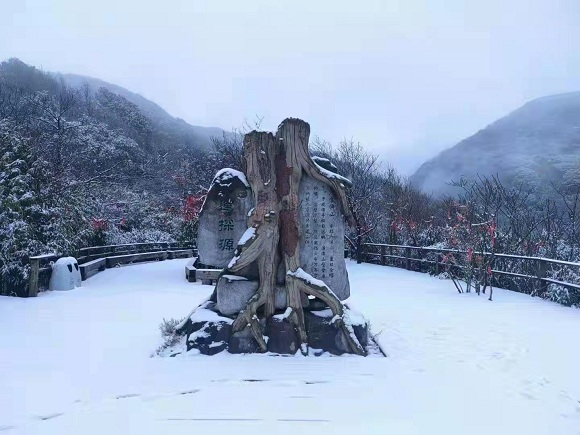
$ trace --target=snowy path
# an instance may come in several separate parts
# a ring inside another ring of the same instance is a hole
[[[211,287],[187,283],[183,277],[184,259],[109,270],[88,280],[82,289],[66,293],[45,293],[35,299],[0,298],[0,434],[165,434],[236,431],[241,434],[315,432],[378,434],[580,434],[580,311],[507,291],[497,291],[494,303],[475,295],[457,295],[451,283],[420,274],[381,266],[348,264],[352,287],[351,305],[370,319],[388,358],[316,358],[218,355],[214,357],[148,358],[160,341],[157,328],[162,318],[182,317],[211,292]]]

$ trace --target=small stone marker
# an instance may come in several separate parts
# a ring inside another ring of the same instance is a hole
[[[216,309],[225,315],[233,315],[239,313],[246,305],[248,301],[254,294],[257,290],[260,283],[256,280],[248,280],[242,277],[233,275],[223,275],[219,280],[216,286]],[[275,301],[276,308],[284,310],[287,306],[285,289],[283,285],[276,286]],[[308,298],[303,298],[303,305],[308,306]]]
[[[302,227],[302,234],[300,240],[300,257],[303,269],[315,278],[324,281],[340,300],[346,300],[350,295],[350,289],[344,256],[344,244],[345,222],[340,210],[340,204],[329,186],[308,176],[304,175],[301,181],[299,193],[300,197],[300,220]]]
[[[207,197],[200,215],[198,237],[198,244],[199,260],[202,264],[218,268],[225,268],[233,256],[238,241],[245,231],[247,227],[248,214],[253,206],[253,201],[250,188],[243,173],[226,167],[217,173],[208,192]]]

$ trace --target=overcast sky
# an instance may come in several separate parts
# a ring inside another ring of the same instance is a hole
[[[408,175],[427,158],[456,143],[529,100],[544,95],[580,90],[580,0],[348,0],[181,0],[0,0],[0,58],[15,57],[46,70],[90,75],[125,87],[156,102],[172,114],[193,124],[231,129],[257,114],[264,117],[263,128],[274,129],[283,118],[290,116],[303,118],[311,124],[313,134],[335,143],[344,138],[354,138]]]

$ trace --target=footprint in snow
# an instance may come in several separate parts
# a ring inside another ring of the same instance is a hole
[[[277,419],[278,422],[300,422],[319,423],[329,423],[330,421],[331,420],[321,419]]]
[[[520,395],[530,400],[537,400],[536,397],[531,394],[527,392],[520,392]]]
[[[128,394],[124,394],[117,396],[116,395],[116,399],[121,399],[137,397],[141,396],[142,395],[134,393],[130,393]]]
[[[64,413],[54,413],[44,416],[38,416],[37,418],[40,420],[44,421],[56,418],[57,417],[64,415]]]
[[[187,395],[196,393],[200,391],[199,389],[192,389],[194,390],[189,390],[180,392],[175,395]]]
[[[0,426],[0,431],[7,431],[13,429],[15,429],[15,427],[13,426]]]
[[[170,397],[188,395],[196,393],[202,390],[197,389],[192,389],[190,390],[185,390],[176,392],[159,394],[149,394],[141,397],[144,402],[149,402],[166,399]],[[139,395],[135,395],[134,398]]]

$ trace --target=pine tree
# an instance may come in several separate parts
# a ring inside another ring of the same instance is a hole
[[[41,231],[46,224],[46,215],[38,189],[40,185],[38,177],[43,175],[42,168],[34,159],[28,142],[20,136],[16,130],[5,125],[0,130],[0,270],[1,294],[23,295],[26,287],[26,280],[28,276],[28,256],[43,249],[45,238]]]

